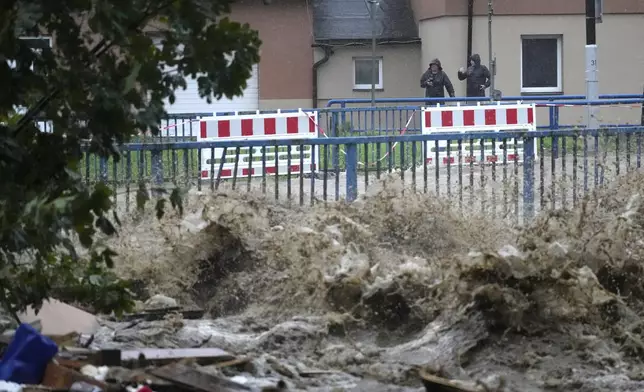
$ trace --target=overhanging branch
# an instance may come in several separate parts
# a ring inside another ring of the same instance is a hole
[[[60,94],[61,90],[56,87],[50,93],[43,97],[20,118],[14,130],[14,134],[19,134],[24,129],[26,125],[34,121],[36,117],[46,106],[50,102]],[[141,18],[130,25],[127,30],[131,31],[139,28],[151,18],[167,7],[171,5],[172,1],[165,3],[161,6],[153,10],[146,10]],[[100,42],[95,45],[89,53],[97,58],[101,56],[117,43],[113,41],[108,43],[104,37]]]

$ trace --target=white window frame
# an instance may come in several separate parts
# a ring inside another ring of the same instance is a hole
[[[353,86],[354,90],[371,90],[373,84],[356,84],[356,60],[363,61],[365,60],[372,61],[372,57],[354,57],[352,63],[352,74]],[[383,57],[376,57],[376,61],[378,64],[378,79],[379,83],[374,84],[376,89],[383,89]]]
[[[563,35],[558,34],[548,35],[534,35],[526,34],[520,36],[520,72],[519,77],[520,79],[521,93],[563,93],[563,88],[562,80],[563,78]],[[523,87],[523,39],[556,39],[557,45],[557,87]]]
[[[35,40],[43,40],[48,42],[49,48],[52,48],[52,37],[50,36],[32,36],[34,37],[26,36],[21,36],[23,37],[19,37],[19,39],[23,39],[28,40],[26,39]]]
[[[34,39],[40,40],[47,41],[50,48],[54,47],[53,46],[53,41],[51,36],[23,36],[18,39]],[[46,128],[52,129],[52,125],[51,121],[47,121],[43,127],[43,122],[38,122],[38,127],[42,130],[40,131],[46,132]],[[14,106],[14,110],[18,115],[23,115],[27,112],[27,108],[16,106]],[[7,60],[8,65],[12,68],[15,68],[16,64],[14,60]],[[29,67],[33,72],[33,64]]]
[[[52,48],[52,37],[48,36],[34,36],[36,37],[23,36],[18,38],[21,39],[42,40],[48,42],[49,48]],[[14,60],[7,60],[7,64],[11,67],[9,68],[13,68],[17,65],[16,64]],[[33,65],[31,65],[30,68],[33,72]]]

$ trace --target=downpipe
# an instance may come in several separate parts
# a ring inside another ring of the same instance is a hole
[[[469,66],[470,57],[472,56],[473,30],[473,24],[474,4],[474,0],[468,0],[467,29],[467,55],[465,65]]]
[[[319,75],[318,71],[321,66],[328,62],[330,58],[334,53],[333,49],[326,45],[317,44],[313,44],[312,47],[315,48],[321,48],[324,52],[323,58],[314,63],[312,69],[313,76],[312,81],[312,108],[318,108],[319,89]]]

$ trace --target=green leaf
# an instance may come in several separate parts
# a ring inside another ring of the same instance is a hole
[[[75,199],[75,198],[70,196],[68,197],[63,197],[55,199],[53,203],[52,202],[53,206],[56,210],[63,212],[62,211],[66,210]]]
[[[122,224],[118,216],[118,214],[116,210],[112,210],[112,212],[113,218],[116,223],[118,226],[122,226]]]
[[[171,205],[173,209],[177,209],[179,212],[180,216],[183,216],[184,211],[183,204],[183,199],[180,188],[176,187],[175,187],[172,192],[169,199],[170,199]]]
[[[117,253],[108,248],[101,253],[101,257],[108,268],[113,268],[114,266],[114,262],[113,257],[118,255],[117,254]]]
[[[141,211],[143,211],[145,207],[145,204],[150,200],[150,196],[146,186],[144,182],[142,181],[141,181],[137,190],[136,197],[136,201],[137,209]]]
[[[99,286],[102,282],[103,281],[101,276],[99,275],[91,275],[88,279],[90,283],[91,284],[95,286]]]
[[[103,216],[101,216],[97,218],[96,225],[103,233],[110,236],[116,234],[116,230],[112,223],[106,218]]]
[[[79,258],[74,245],[71,241],[70,239],[66,238],[61,241],[61,243],[66,250],[68,251],[70,256],[71,256],[72,260],[77,261]]]
[[[164,199],[158,199],[155,207],[156,215],[156,216],[158,220],[162,219],[165,213],[165,208],[166,200]]]
[[[205,102],[240,95],[259,58],[260,41],[257,32],[227,18],[231,0],[182,0],[162,2],[71,1],[32,0],[12,2],[0,12],[0,64],[15,63],[14,71],[0,65],[0,86],[5,87],[0,95],[0,285],[0,303],[12,311],[24,310],[31,305],[38,308],[44,299],[54,296],[61,300],[78,301],[96,310],[121,314],[133,306],[129,281],[113,273],[115,253],[97,246],[98,237],[118,234],[116,228],[122,225],[114,208],[111,184],[102,183],[95,173],[122,175],[120,146],[142,131],[157,133],[166,114],[164,104],[176,98],[175,90],[186,87],[186,78],[199,75],[199,93]],[[156,48],[143,29],[151,21],[159,22],[170,28],[160,28],[165,47]],[[151,196],[145,181],[141,180],[135,196],[138,211],[144,213]],[[148,172],[149,152],[140,151],[140,161],[127,160],[143,180]],[[44,31],[55,38],[55,51],[44,44],[35,51],[33,45],[39,41],[20,39],[26,36],[38,36]],[[183,214],[183,196],[177,188],[167,198],[174,209]],[[156,202],[154,213],[160,220],[165,212],[165,198]],[[36,124],[44,118],[52,132],[41,132]],[[235,52],[234,61],[228,62],[224,55]],[[78,24],[78,16],[88,15],[82,26]],[[179,47],[184,48],[187,55],[181,59]],[[166,73],[168,66],[177,70],[174,74]],[[90,252],[78,252],[79,245]],[[31,263],[17,263],[28,258]]]
[[[142,68],[142,64],[138,63],[135,63],[130,73],[125,80],[125,86],[124,84],[123,94],[126,94],[130,92],[136,85],[139,74]]]
[[[86,248],[90,248],[93,243],[93,233],[86,231],[79,233],[79,238],[81,245],[82,245]]]

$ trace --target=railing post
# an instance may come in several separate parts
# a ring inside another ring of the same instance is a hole
[[[155,150],[157,149],[151,151],[151,169],[153,181],[155,185],[159,186],[159,187],[163,185],[164,179],[163,167],[162,152],[161,150]]]
[[[641,126],[644,126],[644,100],[641,105]],[[644,88],[643,86],[642,98],[644,99]]]
[[[107,166],[108,159],[100,156],[99,161],[99,177],[101,182],[106,183],[107,183],[108,179],[108,170]]]
[[[358,172],[357,168],[358,164],[357,143],[346,144],[346,200],[350,202],[355,200],[357,197],[358,183],[357,185],[358,177]]]
[[[554,105],[549,107],[549,128],[551,131],[555,131],[559,129],[559,107]],[[558,136],[551,136],[552,146],[551,150],[556,160],[558,157]]]
[[[527,224],[534,216],[534,173],[535,151],[536,138],[529,136],[525,136],[523,139],[524,153],[523,176],[523,202],[524,224]]]

